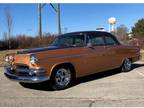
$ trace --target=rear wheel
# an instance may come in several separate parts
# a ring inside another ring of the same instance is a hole
[[[130,59],[126,58],[123,63],[121,67],[122,72],[127,72],[131,70],[132,66],[132,61]]]
[[[57,90],[58,90],[64,89],[70,86],[72,82],[72,74],[71,69],[63,66],[64,67],[60,67],[54,70],[54,72],[51,78],[51,85],[52,89]]]

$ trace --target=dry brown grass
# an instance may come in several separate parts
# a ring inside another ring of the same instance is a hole
[[[5,62],[4,60],[6,55],[6,54],[11,53],[13,53],[17,51],[18,50],[7,50],[3,51],[0,51],[0,66],[4,66]]]
[[[141,53],[142,58],[141,58],[144,62],[144,48],[143,50],[142,48]]]

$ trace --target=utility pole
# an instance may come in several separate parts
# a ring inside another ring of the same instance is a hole
[[[40,2],[38,5],[38,24],[39,28],[38,29],[39,33],[38,33],[41,40],[42,36],[42,27],[41,14],[41,9],[42,7]]]
[[[53,4],[50,3],[50,5],[56,13],[58,18],[58,34],[61,34],[61,25],[60,12],[60,4],[58,2],[57,7],[56,9],[53,5]],[[45,3],[43,6],[42,4],[42,8],[46,5]]]
[[[60,4],[58,2],[57,6],[57,10],[58,20],[58,33],[61,34],[61,28],[60,15]]]

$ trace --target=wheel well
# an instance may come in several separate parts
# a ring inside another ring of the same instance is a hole
[[[128,58],[131,62],[132,62],[132,58]]]
[[[61,67],[69,68],[70,69],[72,73],[74,78],[76,78],[76,72],[74,67],[73,64],[69,63],[62,63],[57,65],[53,68],[51,76],[54,74],[55,70],[56,70]]]
[[[127,58],[128,59],[132,62],[132,58]],[[126,58],[123,60],[123,63],[124,61]]]
[[[123,65],[124,61],[126,58],[122,60],[122,62],[121,67]],[[132,62],[132,58],[128,58],[131,62]]]

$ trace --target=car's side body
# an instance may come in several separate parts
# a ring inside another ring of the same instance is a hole
[[[71,66],[71,67],[75,73],[75,78],[80,77],[98,72],[99,72],[120,67],[125,59],[125,58],[129,58],[132,62],[139,60],[140,54],[140,50],[138,47],[130,46],[123,45],[119,43],[115,37],[108,33],[106,32],[91,31],[87,32],[79,32],[64,34],[68,36],[72,35],[75,36],[79,35],[84,37],[81,37],[85,40],[84,41],[82,46],[61,47],[54,46],[50,46],[46,48],[41,48],[23,51],[21,51],[14,55],[14,61],[11,62],[11,66],[15,69],[20,68],[24,68],[33,69],[35,70],[41,68],[45,70],[35,75],[40,76],[46,74],[50,78],[52,74],[54,69],[58,66],[62,65],[66,65]],[[30,60],[30,56],[33,55],[33,54],[37,56],[38,60],[38,62],[34,65],[33,65],[29,62]],[[89,45],[89,41],[91,38],[91,43],[94,42],[101,42],[101,43],[94,45]],[[108,38],[112,38],[115,42],[114,44],[111,44],[112,40],[107,40]],[[93,36],[97,36],[98,33],[98,38],[93,39]],[[15,79],[13,78],[6,74],[6,76],[10,78],[11,79]],[[26,82],[23,80],[17,80],[20,82]],[[36,81],[32,81],[30,82],[34,82]],[[6,70],[8,71],[7,67]]]

